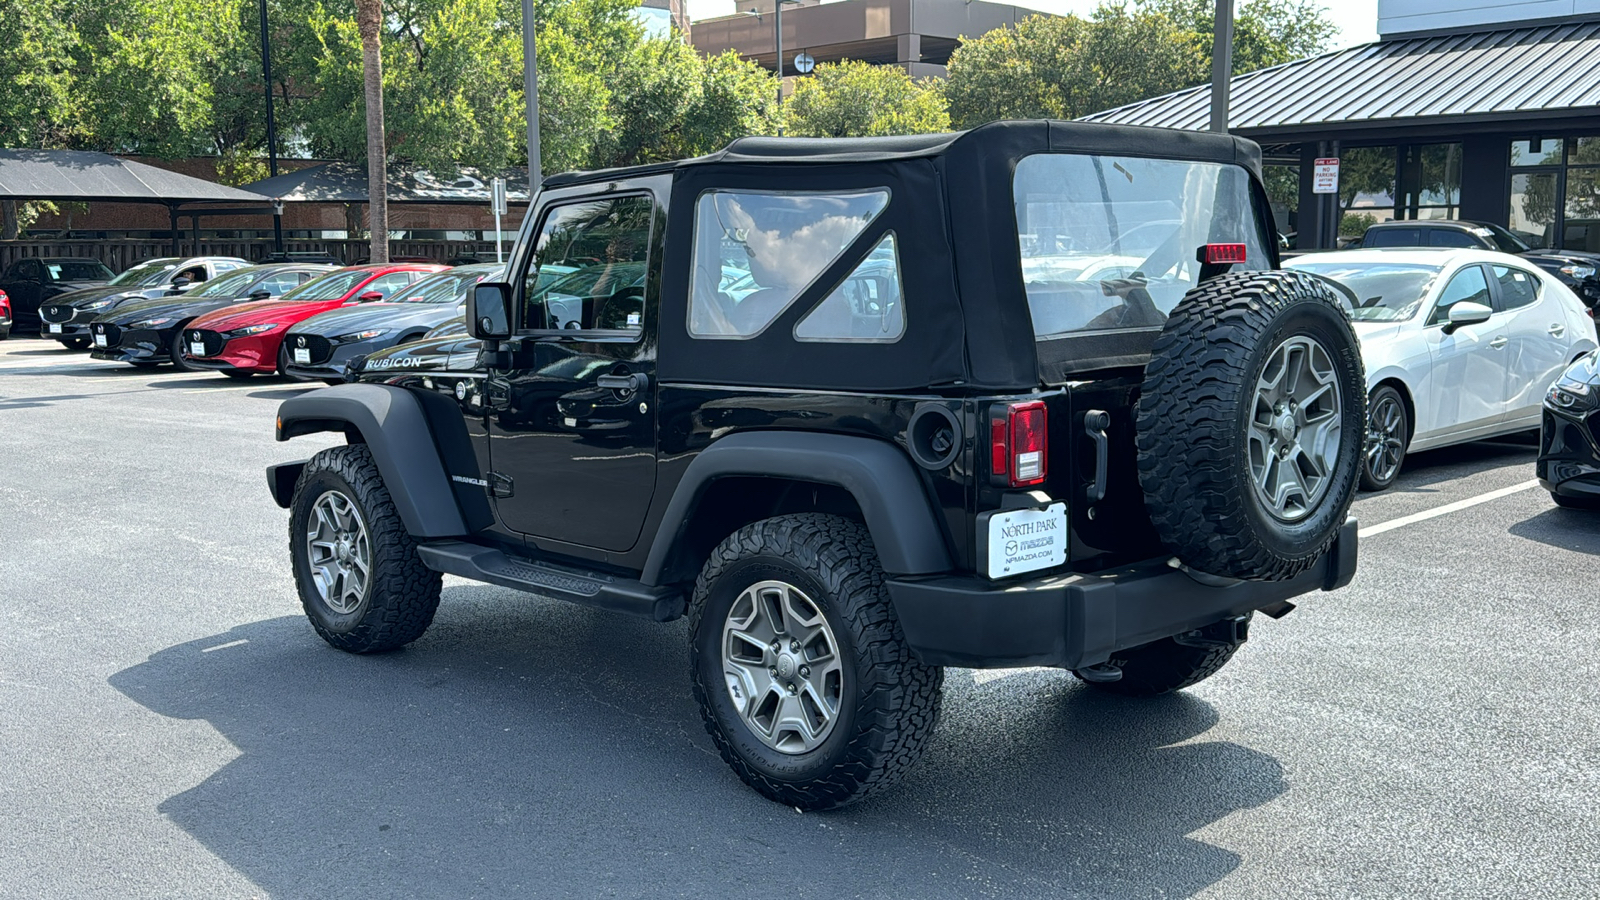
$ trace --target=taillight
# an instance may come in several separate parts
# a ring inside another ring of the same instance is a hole
[[[991,470],[997,480],[1016,488],[1039,484],[1046,480],[1048,462],[1046,405],[1041,400],[1005,405],[1003,418],[998,416],[991,418]]]
[[[1202,262],[1212,265],[1241,264],[1246,262],[1246,245],[1242,243],[1216,243],[1204,245]]]

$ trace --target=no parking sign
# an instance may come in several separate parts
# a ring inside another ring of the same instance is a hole
[[[1338,194],[1339,168],[1340,162],[1339,158],[1317,158],[1314,163],[1313,182],[1313,193],[1320,194]]]

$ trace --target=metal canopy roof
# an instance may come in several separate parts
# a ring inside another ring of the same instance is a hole
[[[1316,129],[1394,127],[1431,119],[1462,123],[1595,115],[1600,109],[1600,21],[1380,41],[1233,77],[1229,114],[1230,130],[1258,138]],[[1210,87],[1204,85],[1087,116],[1088,121],[1200,130],[1209,126]]]
[[[245,186],[249,190],[285,202],[324,202],[365,203],[369,200],[366,165],[362,164],[330,162],[280,174]],[[392,202],[485,204],[490,202],[489,181],[475,169],[463,168],[454,179],[437,177],[424,170],[408,169],[390,165],[387,172],[388,199]],[[526,168],[506,170],[508,202],[525,203],[528,199]]]
[[[262,195],[226,186],[102,153],[81,151],[6,149],[0,151],[0,197],[33,200],[84,200],[176,204],[190,202],[220,201],[260,203],[265,199]]]

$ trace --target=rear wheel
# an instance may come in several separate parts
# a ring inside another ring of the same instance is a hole
[[[744,782],[774,801],[804,809],[826,809],[850,803],[896,782],[920,756],[931,739],[939,709],[943,672],[914,657],[889,599],[871,536],[860,523],[829,515],[797,513],[746,525],[721,543],[704,566],[696,586],[691,623],[691,676],[703,719],[722,756]]]
[[[416,542],[405,528],[367,447],[359,444],[322,450],[307,463],[296,484],[290,511],[290,540],[294,572],[303,607],[316,632],[332,646],[355,654],[395,649],[420,637],[431,623],[440,598],[442,575],[421,564]]]
[[[1330,288],[1316,276],[1284,271],[1230,273],[1201,283],[1174,309],[1152,349],[1138,403],[1136,433],[1139,475],[1150,517],[1166,546],[1186,564],[1201,572],[1233,578],[1270,581],[1289,579],[1306,570],[1329,549],[1348,513],[1361,468],[1366,392],[1359,347],[1349,319]]]
[[[1397,477],[1408,448],[1410,427],[1406,405],[1399,391],[1390,385],[1382,385],[1371,394],[1368,401],[1368,419],[1367,440],[1362,470],[1361,488],[1370,491],[1378,491],[1389,488]]]

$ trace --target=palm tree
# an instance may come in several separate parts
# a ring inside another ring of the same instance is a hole
[[[388,242],[386,176],[386,146],[384,128],[381,47],[380,38],[383,13],[381,0],[356,0],[358,27],[362,43],[366,116],[369,196],[370,261],[374,263],[388,263]]]

